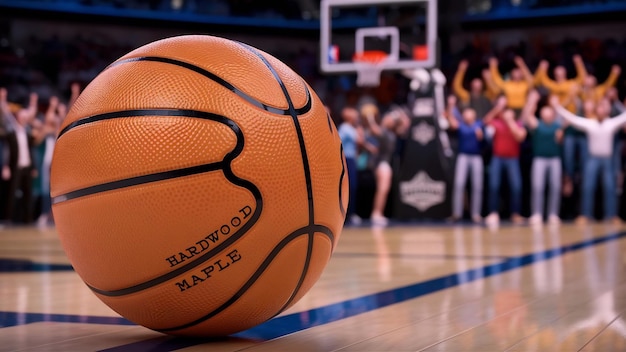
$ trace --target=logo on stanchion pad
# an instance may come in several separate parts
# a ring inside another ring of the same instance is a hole
[[[444,181],[433,180],[425,171],[419,171],[410,181],[404,181],[399,184],[401,199],[402,202],[415,208],[422,212],[434,206],[444,202],[446,194],[446,185]]]
[[[412,139],[416,141],[423,146],[424,146],[431,142],[435,137],[435,129],[431,125],[423,121],[412,129]]]
[[[434,116],[436,111],[435,108],[435,100],[430,97],[425,98],[418,98],[414,103],[413,110],[412,108],[413,114],[417,117],[430,117]]]

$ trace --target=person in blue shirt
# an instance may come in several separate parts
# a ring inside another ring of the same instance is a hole
[[[349,199],[348,208],[346,212],[346,218],[351,224],[356,225],[360,224],[361,220],[355,212],[356,202],[358,175],[357,165],[358,151],[359,146],[363,144],[364,135],[362,130],[359,126],[359,113],[355,108],[347,107],[341,111],[341,116],[343,121],[338,128],[338,132],[343,146],[343,150],[346,160],[350,194]]]
[[[471,171],[472,190],[471,195],[471,218],[474,223],[478,223],[482,220],[481,216],[483,183],[483,160],[481,154],[481,144],[484,136],[482,123],[476,119],[476,111],[469,107],[462,110],[461,119],[457,119],[454,115],[454,110],[457,103],[456,97],[450,96],[447,102],[447,111],[446,116],[450,125],[450,129],[458,131],[458,153],[456,161],[452,204],[453,208],[452,220],[457,221],[461,219],[463,210],[463,197],[466,184]]]

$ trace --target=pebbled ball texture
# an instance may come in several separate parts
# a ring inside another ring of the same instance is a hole
[[[55,221],[64,248],[77,273],[104,303],[127,319],[155,330],[176,335],[215,336],[231,334],[260,324],[296,303],[319,278],[337,243],[343,224],[348,199],[347,174],[339,136],[320,100],[303,79],[274,57],[241,43],[210,36],[181,36],[154,42],[133,51],[113,63],[85,88],[62,126],[52,162],[51,191]]]

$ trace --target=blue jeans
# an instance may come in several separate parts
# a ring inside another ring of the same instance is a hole
[[[41,194],[42,198],[41,209],[41,214],[51,214],[51,207],[50,184],[50,164],[43,163],[41,170]]]
[[[480,217],[482,204],[483,182],[483,160],[481,155],[473,155],[461,153],[457,157],[455,169],[455,173],[452,202],[453,204],[453,217],[457,218],[461,218],[463,214],[463,199],[466,183],[471,173],[472,190],[471,201],[471,217]]]
[[[498,212],[502,169],[506,169],[508,177],[510,191],[511,213],[515,214],[519,214],[521,209],[521,173],[518,158],[505,158],[494,156],[491,161],[490,167],[489,184],[489,212]]]
[[[356,201],[358,185],[358,171],[357,162],[356,158],[346,158],[347,169],[349,184],[349,201],[348,208],[346,214],[347,217],[356,213]]]
[[[574,176],[576,164],[575,155],[577,148],[579,151],[580,158],[579,165],[581,165],[581,170],[586,164],[586,160],[588,156],[588,151],[587,140],[586,136],[574,135],[565,135],[563,142],[563,166],[566,176],[573,178]]]
[[[621,171],[622,166],[621,161],[622,155],[623,141],[618,139],[616,139],[614,143],[613,156],[612,155],[613,161],[613,167],[614,177],[617,179]]]
[[[544,194],[546,190],[546,179],[549,179],[548,215],[557,216],[559,215],[560,198],[562,167],[561,161],[559,157],[553,157],[549,158],[543,157],[534,157],[531,170],[531,189],[532,187],[531,207],[533,215],[541,215],[543,218],[544,202]]]
[[[611,157],[601,157],[589,156],[585,165],[583,178],[582,195],[582,215],[590,218],[593,217],[595,200],[594,198],[598,171],[602,174],[602,181],[604,204],[604,218],[609,219],[615,217],[617,213],[616,205],[615,182],[614,172]]]

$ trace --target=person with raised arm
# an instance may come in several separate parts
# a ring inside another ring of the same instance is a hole
[[[489,111],[492,107],[491,100],[485,95],[485,85],[480,78],[473,78],[470,83],[470,91],[466,90],[463,86],[463,83],[468,66],[468,62],[464,60],[459,63],[458,68],[453,80],[452,86],[454,94],[459,98],[461,109],[468,107],[473,109],[478,120],[481,120]]]
[[[609,76],[607,78],[602,84],[598,84],[596,77],[585,72],[585,78],[582,83],[581,93],[580,91],[581,99],[583,100],[592,99],[595,103],[599,101],[606,96],[610,88],[614,87],[621,73],[621,69],[619,65],[613,65],[610,72]],[[584,64],[583,67],[584,70]]]
[[[544,196],[546,189],[545,179],[549,176],[548,220],[552,225],[560,223],[559,213],[562,166],[560,155],[560,144],[564,135],[560,125],[556,120],[556,114],[554,108],[550,106],[543,106],[539,112],[540,118],[536,116],[537,107],[541,96],[536,90],[532,90],[529,94],[526,105],[522,112],[522,119],[529,130],[532,140],[533,159],[531,169],[531,216],[528,221],[532,225],[537,225],[543,223],[544,207]]]
[[[496,87],[503,93],[507,101],[507,108],[514,110],[516,116],[518,116],[525,104],[527,95],[529,91],[534,85],[535,78],[530,71],[521,57],[516,56],[514,60],[516,65],[517,66],[510,71],[510,80],[504,81],[498,69],[498,60],[492,57],[489,62],[491,78]]]
[[[601,173],[604,196],[604,219],[616,223],[621,223],[621,219],[617,216],[616,191],[616,184],[612,166],[612,160],[614,136],[626,122],[626,112],[613,118],[609,118],[610,110],[610,102],[606,99],[602,99],[596,104],[595,119],[590,119],[575,115],[562,106],[557,97],[551,97],[550,104],[554,107],[558,114],[574,127],[584,132],[588,140],[588,156],[584,168],[582,192],[582,206],[581,213],[576,222],[580,224],[585,224],[593,217],[595,188],[598,174]]]
[[[626,129],[622,129],[615,136],[613,152],[613,162],[612,162],[614,173],[616,179],[617,193],[621,195],[622,191],[623,180],[624,180],[622,168],[622,157],[624,146],[624,140],[626,137]],[[618,92],[615,87],[611,86],[606,91],[605,97],[608,99],[611,107],[611,116],[616,116],[626,111],[626,107],[619,99]]]
[[[376,153],[370,154],[371,160],[371,167],[373,168],[376,184],[376,188],[370,218],[372,225],[385,226],[388,224],[388,218],[384,216],[384,212],[388,194],[391,188],[393,171],[391,167],[391,159],[395,145],[395,137],[392,132],[384,128],[378,107],[372,102],[366,102],[360,108],[361,119],[372,142],[374,142]]]
[[[44,116],[43,124],[35,136],[35,138],[43,148],[43,157],[41,169],[41,184],[42,198],[41,213],[37,221],[38,227],[43,227],[47,225],[50,219],[51,211],[51,203],[49,185],[50,166],[55,142],[60,125],[63,117],[58,111],[64,109],[60,103],[58,97],[52,96],[49,100],[48,108]]]
[[[379,110],[374,106],[365,105],[361,107],[361,114],[367,122],[371,132],[377,141],[377,153],[375,156],[375,171],[376,187],[370,220],[373,226],[386,226],[388,223],[388,218],[384,216],[385,207],[387,203],[388,196],[391,189],[393,178],[393,170],[391,166],[394,152],[396,147],[397,136],[405,134],[410,126],[410,119],[407,112],[403,109],[399,107],[393,107],[383,115],[381,120],[378,123]]]
[[[0,208],[4,210],[6,209],[6,204],[5,199],[7,196],[8,186],[7,182],[10,178],[11,173],[9,156],[10,152],[8,140],[9,135],[13,132],[12,123],[6,115],[5,110],[10,114],[11,110],[6,99],[6,91],[4,88],[0,88],[0,99],[4,101],[4,105],[0,100],[0,193],[2,197],[2,204],[0,204]],[[0,214],[0,229],[4,228],[4,223],[5,213],[3,210]]]
[[[9,170],[8,175],[3,172],[4,177],[8,176],[9,181],[8,194],[6,201],[6,212],[5,216],[8,223],[13,220],[16,208],[20,210],[18,221],[29,224],[32,220],[33,209],[32,198],[32,180],[36,175],[33,150],[34,139],[30,130],[29,125],[36,115],[37,111],[38,96],[34,93],[30,94],[28,107],[19,109],[15,115],[10,111],[10,107],[7,101],[7,92],[5,88],[0,88],[0,110],[5,121],[12,129],[7,138],[10,152],[9,155]],[[22,195],[19,200],[19,204],[16,204],[15,194],[20,191]]]
[[[535,75],[536,80],[538,84],[546,88],[550,94],[558,96],[560,103],[564,106],[571,112],[576,112],[576,102],[569,98],[575,86],[581,86],[585,80],[587,75],[582,58],[578,55],[574,55],[572,59],[575,65],[577,76],[573,79],[567,79],[567,71],[565,67],[559,65],[554,68],[554,79],[551,79],[548,75],[549,62],[545,60],[541,61]]]
[[[576,77],[568,80],[566,68],[558,64],[553,70],[554,80],[548,76],[549,63],[545,60],[541,61],[535,75],[537,84],[546,88],[550,94],[558,97],[560,104],[567,108],[571,112],[575,112],[577,108],[576,99],[572,99],[572,92],[580,87],[587,78],[587,73],[582,59],[578,54],[572,57],[576,70]],[[585,160],[586,138],[582,133],[570,126],[565,126],[564,132],[563,149],[563,161],[565,172],[565,176],[563,184],[563,192],[565,196],[569,196],[573,191],[575,171],[575,161],[576,149],[583,157],[579,158],[583,165]]]
[[[490,226],[497,226],[499,223],[499,212],[498,214],[502,170],[505,169],[507,173],[510,191],[511,213],[511,221],[515,224],[523,224],[524,218],[520,215],[521,207],[521,199],[522,185],[519,161],[521,143],[525,140],[527,133],[525,128],[515,118],[515,113],[511,108],[507,108],[508,104],[506,97],[500,97],[497,101],[495,106],[487,115],[483,121],[484,124],[492,127],[495,131],[493,138],[493,156],[489,168],[489,185],[488,200],[489,214],[485,220],[485,223]]]
[[[452,205],[453,210],[451,220],[456,222],[462,218],[463,208],[463,196],[468,178],[471,171],[471,218],[474,223],[478,223],[482,220],[481,216],[483,184],[483,160],[481,154],[481,145],[484,135],[481,122],[477,120],[476,111],[470,107],[465,107],[462,111],[462,119],[457,119],[453,113],[457,103],[456,98],[452,95],[448,97],[446,113],[446,117],[449,123],[449,128],[458,133],[458,154],[456,160],[453,192]]]
[[[482,70],[481,74],[486,88],[484,93],[491,103],[493,104],[501,94],[501,90],[498,87],[493,80],[490,69],[487,68]]]
[[[68,105],[59,101],[58,97],[52,96],[49,100],[48,108],[44,116],[44,121],[36,136],[35,136],[42,148],[41,183],[42,200],[41,205],[41,212],[37,222],[38,227],[42,228],[48,225],[52,218],[50,190],[50,172],[52,157],[60,127],[67,114],[68,106],[71,107],[77,99],[80,93],[80,85],[74,82],[71,86],[71,95]]]

